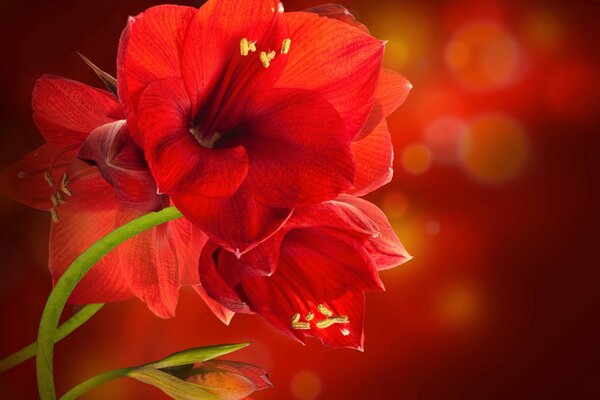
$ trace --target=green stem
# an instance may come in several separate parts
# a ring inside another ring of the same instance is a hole
[[[103,307],[103,304],[92,304],[84,307],[76,314],[58,328],[54,340],[55,344],[67,336],[88,320]],[[14,353],[6,357],[0,361],[0,374],[27,360],[35,356],[37,349],[37,342],[34,342],[29,345]]]
[[[36,359],[37,378],[38,388],[41,400],[55,400],[56,396],[53,375],[53,351],[54,337],[62,311],[72,291],[83,277],[100,259],[126,240],[156,226],[181,217],[183,215],[174,207],[170,207],[157,212],[147,214],[120,227],[110,233],[91,246],[76,259],[57,282],[47,301],[40,321]]]
[[[64,395],[59,400],[73,400],[78,398],[94,387],[98,386],[112,380],[127,376],[127,375],[131,370],[131,368],[124,368],[106,372],[93,377],[79,384],[70,390]]]

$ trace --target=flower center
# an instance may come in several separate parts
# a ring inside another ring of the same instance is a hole
[[[315,325],[317,329],[324,329],[332,326],[336,324],[349,324],[349,319],[347,315],[341,315],[335,316],[331,310],[323,304],[318,304],[318,310],[325,318],[316,322]],[[301,317],[300,313],[294,314],[291,319],[291,328],[297,330],[310,330],[311,328],[310,322],[316,317],[311,311],[305,316],[304,321],[300,321]],[[347,336],[350,332],[346,329],[342,329],[342,335]]]

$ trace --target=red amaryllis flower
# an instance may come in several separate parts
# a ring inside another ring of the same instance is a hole
[[[289,217],[293,208],[328,200],[359,185],[365,187],[382,183],[367,182],[372,169],[361,175],[362,164],[384,165],[388,174],[391,163],[391,145],[386,137],[387,127],[364,127],[375,104],[375,92],[380,79],[383,44],[363,30],[337,20],[306,12],[283,13],[282,4],[275,0],[210,0],[199,9],[174,6],[154,7],[131,19],[121,38],[118,63],[118,91],[128,113],[128,120],[134,139],[141,146],[160,191],[169,195],[180,210],[224,249],[241,255],[272,235]],[[353,142],[376,130],[380,150],[353,154]],[[386,156],[383,162],[371,158],[383,152]]]
[[[258,313],[277,328],[303,342],[306,335],[315,336],[328,346],[363,349],[364,292],[384,289],[377,272],[395,266],[411,259],[397,238],[383,213],[370,202],[351,196],[342,196],[334,200],[296,210],[285,226],[267,241],[238,258],[210,240],[203,250],[199,266],[201,283],[209,296],[218,302],[213,308],[227,324],[234,312]]]
[[[130,137],[121,105],[114,94],[63,78],[45,76],[37,81],[33,93],[34,120],[47,142],[0,174],[0,188],[12,198],[29,206],[51,212],[53,221],[50,236],[50,270],[55,282],[74,259],[95,242],[119,226],[148,212],[169,204],[168,197],[157,195],[157,189],[140,149]],[[116,301],[136,296],[143,300],[154,313],[162,317],[174,316],[180,285],[197,282],[196,261],[205,236],[186,221],[178,220],[148,231],[133,238],[105,257],[86,275],[71,297],[71,303],[82,304]]]

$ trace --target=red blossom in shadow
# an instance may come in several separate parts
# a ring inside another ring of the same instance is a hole
[[[54,220],[51,227],[49,268],[55,282],[75,258],[95,242],[124,223],[169,204],[168,197],[158,195],[156,185],[148,169],[141,150],[130,138],[121,104],[113,94],[81,83],[53,76],[44,76],[37,81],[33,93],[34,121],[47,142],[4,171],[0,175],[0,189],[15,200],[35,208],[51,212]],[[155,228],[133,238],[105,257],[85,276],[70,298],[71,303],[80,304],[99,303],[123,300],[135,296],[143,300],[154,313],[162,317],[173,317],[181,284],[197,283],[197,272],[192,267],[205,239],[204,235],[183,219]]]

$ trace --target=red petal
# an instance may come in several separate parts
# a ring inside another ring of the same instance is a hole
[[[151,170],[158,184],[160,192],[170,194],[189,192],[198,196],[215,197],[229,196],[235,192],[246,177],[248,166],[247,154],[241,146],[223,149],[207,149],[197,141],[189,130],[191,121],[189,100],[180,79],[166,79],[150,84],[141,96],[140,103],[140,127],[144,133],[144,151]]]
[[[380,81],[375,96],[375,103],[373,108],[365,125],[355,140],[359,140],[370,134],[382,121],[399,107],[406,99],[412,88],[412,84],[403,76],[397,72],[382,68]]]
[[[195,285],[194,288],[202,299],[203,299],[209,308],[224,324],[229,325],[235,313],[227,308],[223,306],[218,302],[209,296],[201,285]]]
[[[199,292],[202,297],[206,292],[206,295],[227,309],[234,312],[249,312],[246,304],[234,290],[230,284],[222,277],[217,269],[216,260],[220,260],[220,255],[223,251],[214,242],[209,242],[202,251],[199,263],[199,271],[200,281],[204,292]],[[220,319],[229,318],[228,313],[221,313],[218,307],[215,313]],[[209,308],[214,309],[214,304],[208,302]]]
[[[386,121],[384,119],[369,135],[362,139],[352,143],[352,150],[356,167],[356,171],[354,181],[354,188],[348,191],[347,193],[358,196],[363,196],[373,191],[390,182],[393,176],[393,171],[392,167],[393,159],[393,145]]]
[[[170,234],[174,242],[174,247],[178,254],[180,270],[179,274],[182,285],[187,286],[199,284],[198,267],[198,261],[202,250],[208,240],[207,235],[191,223],[191,222],[184,218],[179,218],[169,223]]]
[[[119,205],[112,189],[98,173],[94,176],[87,178],[86,191],[95,197],[96,205],[96,211],[82,211],[77,193],[81,180],[73,184],[74,194],[58,211],[60,218],[59,222],[52,224],[50,234],[49,268],[55,282],[77,257],[98,240],[115,229],[115,219]],[[70,299],[70,303],[83,304],[102,303],[129,299],[132,295],[123,273],[117,252],[111,252],[102,258],[84,277],[75,289]]]
[[[248,184],[257,200],[272,207],[291,207],[307,204],[312,204],[333,198],[350,186],[353,179],[354,167],[349,143],[350,139],[346,134],[343,123],[331,105],[317,94],[293,89],[277,89],[261,102],[254,105],[263,113],[246,124],[243,138],[238,141],[246,148],[251,161],[248,176]]]
[[[206,233],[210,238],[229,251],[240,254],[250,250],[268,238],[282,226],[289,217],[292,211],[291,209],[277,208],[268,207],[253,197],[244,184],[234,195],[228,198],[211,199],[190,194],[177,194],[172,197],[174,203],[184,215]]]
[[[383,53],[383,44],[369,35],[342,22],[327,18],[323,18],[311,13],[284,13],[289,26],[292,43],[286,68],[276,86],[281,87],[306,89],[319,92],[338,111],[350,134],[354,137],[363,126],[373,105],[375,91],[379,78]]]
[[[45,175],[55,157],[62,151],[58,145],[46,143],[35,150],[29,153],[20,161],[8,167],[0,173],[0,190],[13,199],[28,206],[46,211],[53,207],[50,197],[57,189],[56,187],[50,187],[48,183],[45,179]],[[75,150],[63,154],[64,155],[56,160],[52,175],[54,181],[60,183],[62,176],[67,170],[67,166],[74,161]]]
[[[119,45],[117,75],[119,96],[128,114],[128,121],[131,127],[134,137],[138,143],[143,144],[137,128],[137,101],[144,88],[150,83],[155,80],[180,76],[180,55],[185,32],[190,19],[196,12],[196,8],[171,5],[162,5],[150,8],[135,18],[131,18],[121,37]]]
[[[392,268],[412,259],[412,257],[406,250],[397,237],[387,218],[383,212],[373,204],[365,200],[351,196],[340,196],[339,201],[355,207],[366,217],[370,219],[378,227],[378,234],[371,236],[365,246],[366,250],[377,265],[378,270],[382,270]]]
[[[106,91],[93,88],[85,84],[54,76],[45,75],[37,81],[33,91],[32,103],[34,111],[34,119],[41,133],[48,142],[64,145],[81,143],[91,131],[101,125],[124,118],[123,112],[120,105],[114,95]]]
[[[91,132],[80,148],[78,155],[80,159],[92,162],[97,166],[105,179],[113,186],[118,198],[125,206],[146,211],[155,211],[161,208],[162,202],[161,196],[157,195],[157,187],[150,173],[142,151],[133,141],[124,119],[100,126]]]
[[[116,250],[123,274],[133,294],[145,302],[150,310],[159,317],[169,318],[174,316],[178,300],[180,286],[179,261],[176,247],[184,244],[172,238],[172,223],[167,223],[156,227],[135,236],[120,246]],[[120,226],[144,214],[144,212],[123,208],[117,213],[115,227]]]
[[[221,111],[226,107],[221,104],[226,90],[236,92],[240,90],[256,95],[273,86],[285,65],[287,57],[277,55],[269,68],[264,68],[259,58],[260,51],[280,50],[283,39],[288,38],[286,27],[279,22],[283,7],[278,0],[209,0],[200,8],[191,21],[185,37],[182,61],[182,72],[186,87],[192,101],[194,115],[209,101]],[[244,57],[240,53],[240,42],[243,38],[256,42],[257,51]],[[229,95],[231,101],[235,96],[237,103],[244,103],[238,96]]]
[[[309,12],[315,13],[321,16],[339,20],[357,28],[365,32],[369,33],[368,28],[364,25],[356,20],[354,16],[350,13],[348,9],[343,6],[338,4],[329,3],[305,9],[304,11]]]
[[[278,270],[269,278],[247,278],[241,284],[252,310],[260,314],[279,329],[302,340],[305,334],[318,337],[327,345],[338,347],[362,348],[364,305],[363,291],[367,289],[379,289],[380,284],[376,273],[365,258],[334,234],[332,230],[322,229],[308,229],[291,232],[284,240]],[[349,324],[335,324],[327,328],[317,328],[316,322],[325,318],[318,310],[318,304],[325,304],[336,316],[345,315],[349,317]],[[300,330],[292,329],[290,322],[293,315],[300,312],[303,320],[310,311],[316,316],[310,323],[310,330]]]

